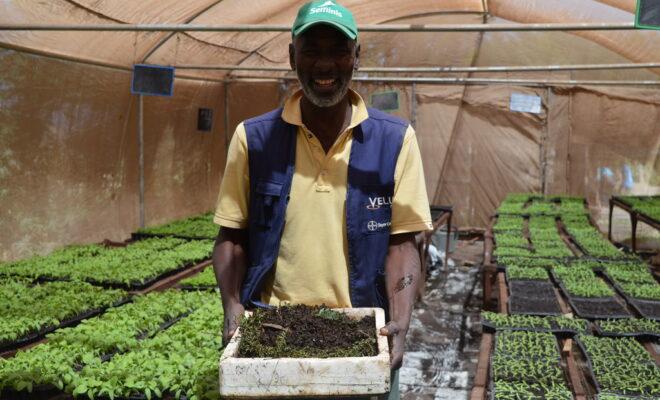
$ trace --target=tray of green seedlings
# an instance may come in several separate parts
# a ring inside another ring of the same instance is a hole
[[[559,202],[559,208],[558,206],[559,215],[587,215],[589,212],[586,206],[586,202],[584,198],[580,197],[563,196],[559,196],[552,199]]]
[[[186,290],[214,290],[218,288],[218,287],[213,267],[207,267],[201,272],[191,277],[185,279],[179,282],[179,288]]]
[[[522,236],[525,220],[523,217],[519,216],[501,215],[503,216],[498,216],[493,228],[494,233],[513,232],[518,232]]]
[[[633,338],[626,337],[616,338],[585,336],[580,335],[576,342],[586,358],[594,385],[599,393],[599,400],[605,395],[615,395],[634,396],[638,399],[660,399],[660,369],[648,351],[637,341]]]
[[[77,389],[82,393],[80,372],[88,365],[97,366],[107,362],[116,355],[126,353],[139,349],[142,343],[166,328],[168,324],[208,304],[218,305],[218,296],[205,293],[191,293],[171,290],[134,297],[132,302],[109,310],[100,316],[91,318],[72,328],[59,329],[48,336],[46,342],[24,351],[20,351],[12,358],[0,359],[0,393],[9,398],[48,398],[52,395],[66,393],[70,395]],[[107,397],[107,392],[101,394]]]
[[[640,340],[647,340],[652,341],[660,339],[660,321],[644,318],[639,319],[621,319],[603,320],[595,321],[596,332],[599,336],[612,337],[636,337]]]
[[[160,279],[183,270],[203,260],[210,258],[213,245],[212,240],[202,240],[190,241],[174,238],[154,238],[136,242],[124,247],[107,248],[102,246],[90,245],[90,251],[82,254],[75,254],[64,261],[60,256],[55,257],[55,263],[47,256],[13,267],[10,274],[45,280],[69,280],[84,281],[101,286],[134,290],[144,289]]]
[[[563,258],[574,257],[573,252],[567,246],[561,237],[557,228],[557,223],[555,217],[539,216],[532,216],[529,220],[528,228],[535,255],[540,257]]]
[[[39,255],[27,259],[4,263],[0,269],[0,275],[7,277],[20,277],[34,280],[48,274],[49,271],[64,271],[77,261],[94,257],[99,255],[108,249],[104,246],[99,244],[91,244],[89,245],[72,245],[56,250],[45,256]]]
[[[172,397],[176,399],[219,399],[218,374],[218,363],[221,347],[222,313],[219,296],[211,294],[214,298],[167,329],[159,332],[150,339],[141,341],[135,350],[115,356],[107,362],[87,364],[78,374],[72,383],[73,395],[81,395],[93,398],[104,396],[116,399],[144,399]]]
[[[550,280],[546,269],[541,267],[526,268],[513,265],[506,268],[506,275],[509,292],[508,305],[509,313],[514,314],[537,315],[559,315],[561,312],[554,288],[553,284]]]
[[[660,196],[656,195],[654,196],[620,196],[616,198],[628,205],[636,212],[644,215],[659,222],[660,224]]]
[[[602,279],[598,278],[590,268],[577,265],[573,265],[569,267],[562,266],[556,267],[551,271],[551,275],[567,298],[569,303],[577,315],[582,318],[594,319],[621,318],[627,318],[632,317],[625,307],[616,299],[614,290],[607,285]]]
[[[499,247],[516,247],[520,248],[529,249],[530,248],[530,244],[527,238],[522,235],[522,231],[502,231],[504,232],[499,232],[494,235],[495,241],[495,245]]]
[[[639,260],[636,256],[631,254],[627,254],[621,251],[604,237],[592,223],[586,215],[562,215],[561,219],[568,233],[571,237],[573,242],[586,256],[607,261],[610,260]]]
[[[220,228],[213,222],[214,214],[211,212],[206,213],[156,226],[142,228],[132,234],[132,238],[136,240],[152,237],[174,237],[186,239],[216,239]]]
[[[496,211],[498,215],[504,215],[508,214],[513,215],[521,215],[524,213],[524,209],[526,205],[535,195],[525,193],[519,194],[513,193],[509,193],[506,197],[500,204]]]
[[[564,374],[561,368],[560,352],[556,338],[551,333],[515,331],[502,331],[495,334],[494,347],[490,362],[490,389],[491,399],[519,399],[523,398],[569,400],[573,398],[572,393],[567,386]]]
[[[559,265],[563,265],[563,261],[561,260],[547,258],[529,257],[514,257],[505,256],[497,258],[496,263],[497,269],[504,272],[508,267],[513,266],[524,268],[541,268],[550,269],[554,266]]]
[[[558,215],[557,203],[545,198],[538,198],[540,199],[535,199],[524,209],[525,213],[531,216],[553,216]]]
[[[639,314],[646,318],[653,319],[660,319],[660,286],[651,273],[647,265],[641,262],[617,262],[615,263],[603,263],[603,274],[611,283],[614,287]]]
[[[582,319],[559,316],[550,316],[510,315],[502,314],[484,311],[481,314],[483,332],[494,333],[502,330],[525,331],[552,332],[563,337],[569,337],[581,333],[586,333],[590,332],[590,326],[589,321]]]
[[[105,290],[83,282],[55,282],[32,285],[20,280],[7,281],[0,285],[0,351],[15,349],[40,339],[57,328],[72,325],[84,319],[100,313],[108,307],[121,304],[127,300],[129,294],[120,290]]]

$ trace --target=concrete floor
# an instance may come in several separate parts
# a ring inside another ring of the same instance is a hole
[[[480,263],[482,259],[483,241],[472,242],[460,241],[455,252],[450,254],[449,271],[445,272],[443,267],[431,271],[426,283],[426,294],[414,310],[406,344],[406,352],[400,374],[400,386],[402,398],[407,400],[444,399],[459,400],[468,399],[476,369],[481,331],[479,315],[482,303],[482,296]]]

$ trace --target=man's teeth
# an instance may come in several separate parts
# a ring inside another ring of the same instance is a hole
[[[315,83],[319,84],[320,85],[331,85],[336,80],[332,79],[315,79]]]

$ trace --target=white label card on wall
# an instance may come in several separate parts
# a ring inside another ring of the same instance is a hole
[[[510,110],[518,112],[525,112],[539,114],[541,113],[541,99],[539,96],[522,94],[520,93],[512,93],[510,100]]]

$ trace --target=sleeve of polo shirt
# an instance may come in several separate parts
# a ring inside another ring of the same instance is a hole
[[[432,229],[432,223],[424,176],[422,161],[414,129],[410,125],[406,132],[395,170],[395,182],[392,206],[391,234],[396,234],[423,231]]]
[[[242,122],[237,127],[230,143],[227,155],[227,160],[225,169],[221,184],[214,218],[214,222],[219,225],[230,228],[242,229],[247,227],[248,223],[249,181],[249,170],[246,132]]]

